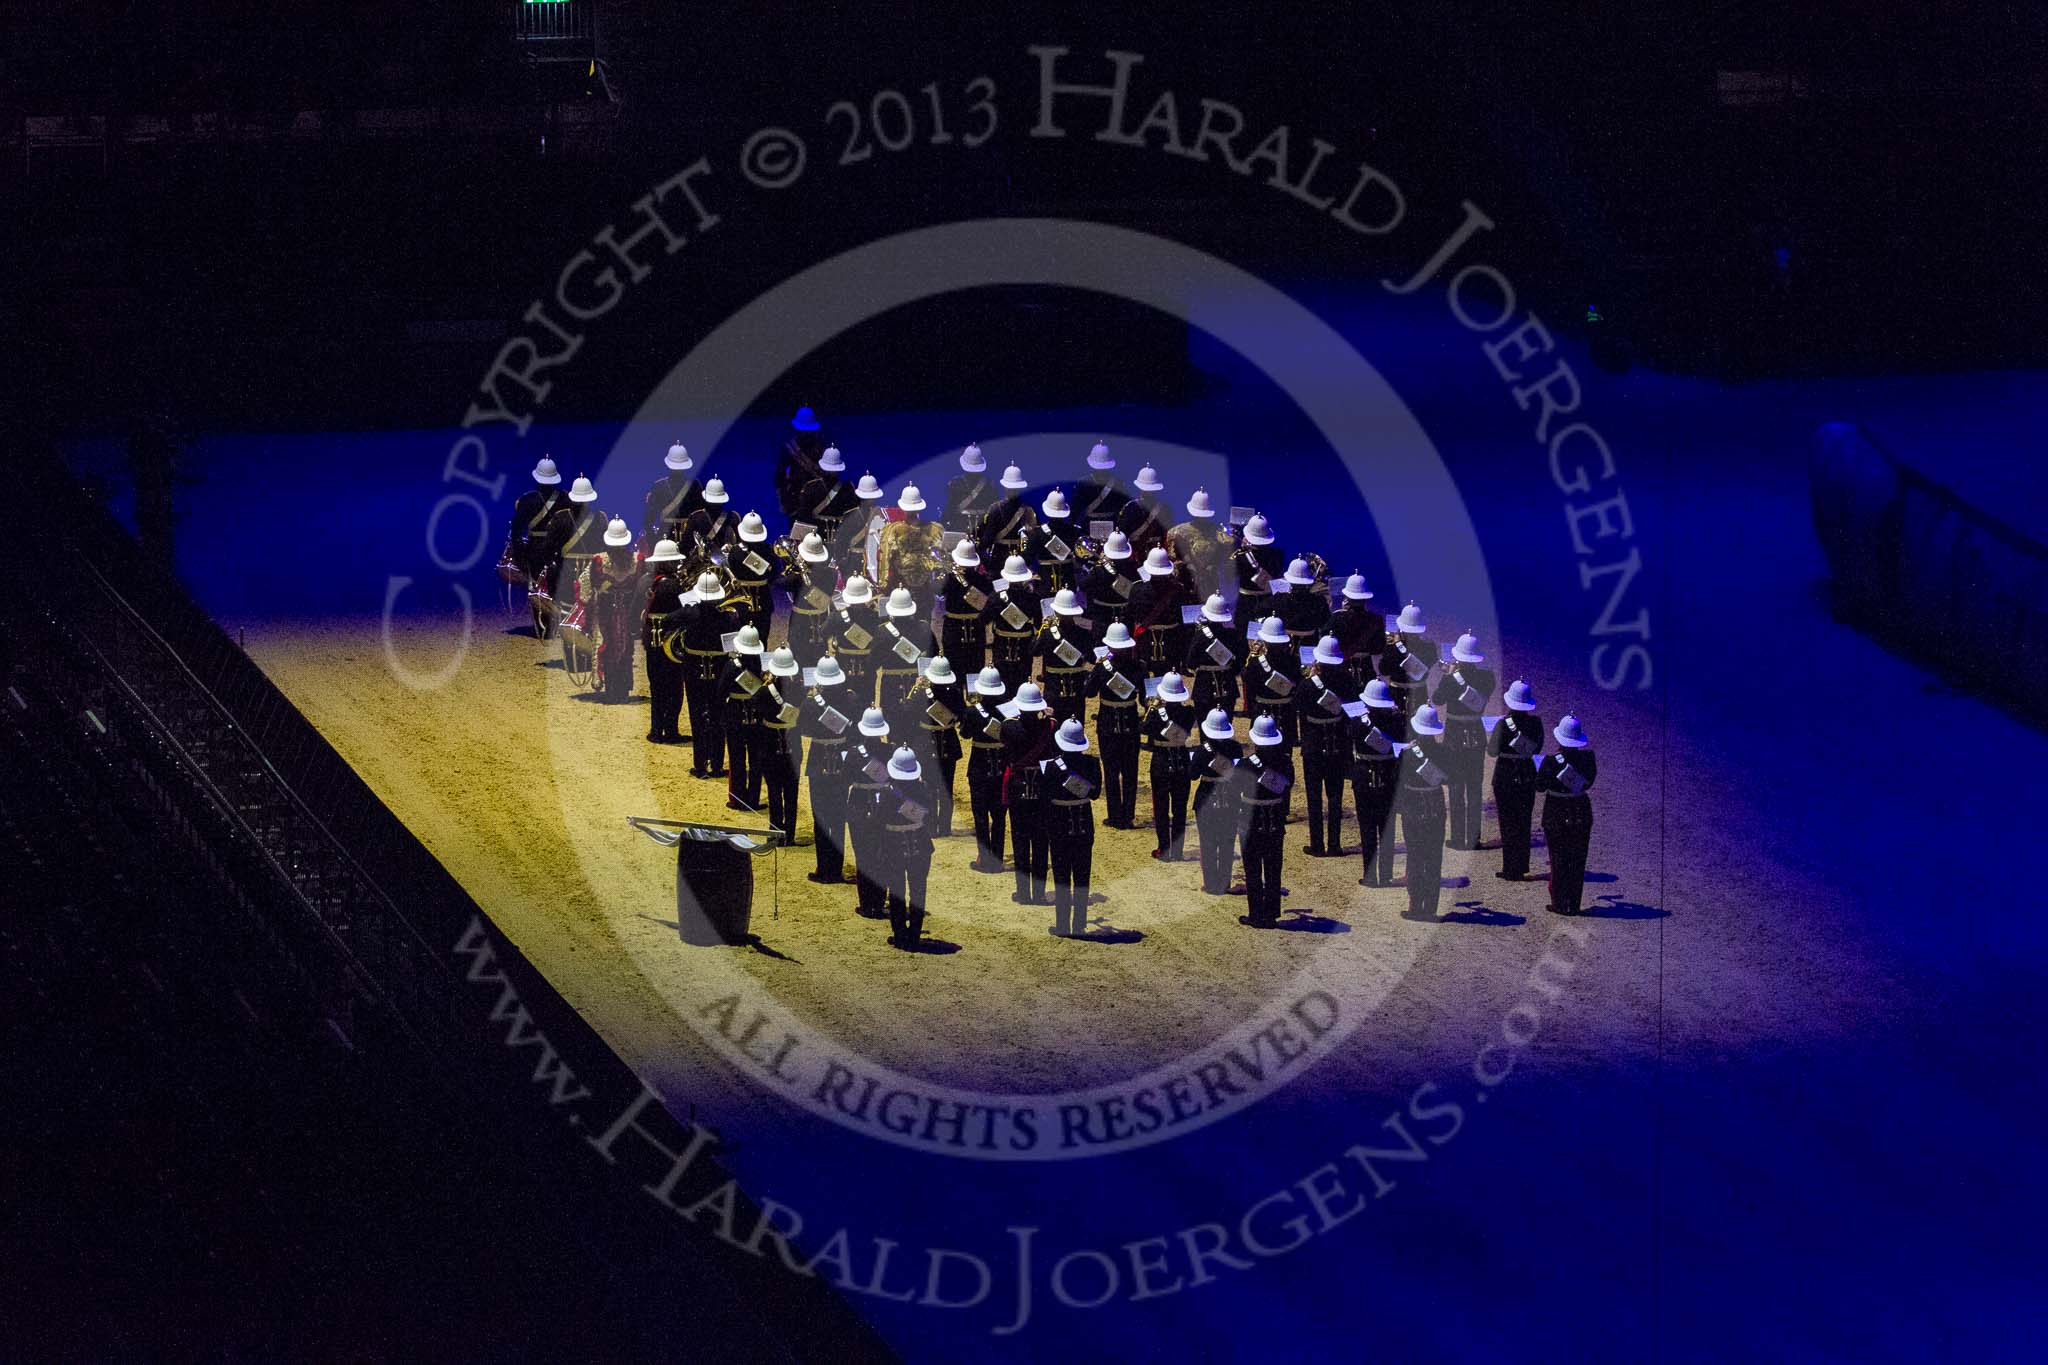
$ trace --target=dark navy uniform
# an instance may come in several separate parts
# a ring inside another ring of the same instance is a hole
[[[1296,691],[1296,706],[1309,825],[1306,853],[1310,856],[1338,856],[1343,852],[1342,817],[1344,783],[1351,770],[1353,721],[1342,708],[1359,698],[1359,686],[1355,673],[1346,665],[1317,664],[1310,667]]]
[[[1013,828],[1015,886],[1014,898],[1022,903],[1045,903],[1050,854],[1050,830],[1047,781],[1039,765],[1056,753],[1053,724],[1047,712],[1024,712],[1003,726],[1004,760],[1003,796]]]
[[[1043,621],[1033,652],[1039,664],[1045,696],[1055,722],[1084,716],[1087,679],[1094,666],[1095,636],[1084,623],[1086,618],[1060,615],[1056,612]]]
[[[1312,647],[1326,632],[1331,614],[1327,598],[1313,588],[1283,583],[1284,592],[1276,592],[1271,605],[1271,614],[1280,616],[1298,653],[1300,647]]]
[[[1002,871],[1007,812],[1002,800],[1003,759],[1002,728],[1004,722],[990,699],[974,694],[962,714],[961,736],[968,753],[968,787],[977,843],[974,867],[983,871]]]
[[[703,507],[701,482],[689,470],[670,472],[651,486],[646,496],[642,533],[650,547],[653,541],[666,537],[682,544],[683,525],[693,513]]]
[[[850,742],[845,757],[847,784],[846,808],[848,839],[856,860],[856,913],[867,918],[881,918],[887,915],[888,884],[890,879],[889,852],[883,841],[884,802],[889,788],[886,769],[894,747],[884,740],[862,736]]]
[[[1135,809],[1144,679],[1132,649],[1112,649],[1107,658],[1097,661],[1086,677],[1085,694],[1096,701],[1095,736],[1100,749],[1105,803],[1105,825],[1118,829],[1135,829]]]
[[[1346,599],[1342,606],[1331,612],[1325,631],[1336,638],[1347,660],[1368,660],[1376,658],[1386,651],[1386,628],[1383,614],[1364,603]]]
[[[1360,883],[1370,887],[1385,887],[1394,884],[1395,827],[1394,815],[1399,783],[1400,756],[1396,746],[1407,739],[1406,715],[1397,709],[1367,708],[1351,732],[1352,757],[1351,776],[1361,835],[1363,868]]]
[[[760,810],[762,775],[758,765],[764,749],[761,705],[757,695],[767,684],[760,655],[732,653],[723,664],[717,692],[722,704],[721,719],[728,756],[728,807],[750,811]]]
[[[1261,641],[1248,645],[1242,683],[1247,715],[1254,718],[1263,714],[1273,716],[1280,728],[1285,746],[1292,750],[1298,743],[1297,702],[1296,697],[1304,672],[1298,652],[1291,643],[1278,644]]]
[[[1237,709],[1240,672],[1244,666],[1246,647],[1244,632],[1233,625],[1213,622],[1202,617],[1189,628],[1187,652],[1180,670],[1189,681],[1193,703],[1199,714],[1206,716],[1209,710],[1219,708],[1232,715]]]
[[[834,705],[833,696],[838,689],[812,689],[800,706],[799,733],[809,746],[805,767],[813,820],[814,870],[809,876],[815,882],[837,884],[843,880],[850,773],[845,762],[851,740],[856,737],[853,718]]]
[[[1231,565],[1236,585],[1236,615],[1239,620],[1249,622],[1272,614],[1272,602],[1288,586],[1281,580],[1288,560],[1277,544],[1257,545],[1240,542],[1232,556]]]
[[[726,744],[723,725],[723,703],[720,685],[727,656],[721,640],[724,635],[737,629],[742,622],[729,597],[677,607],[666,619],[670,629],[680,627],[684,681],[692,730],[692,777],[726,776]]]
[[[815,525],[818,534],[828,547],[834,544],[842,522],[861,502],[855,491],[855,485],[837,473],[826,471],[818,474],[806,483],[796,500],[796,509],[790,515],[793,522],[800,521]]]
[[[1236,764],[1244,749],[1236,739],[1216,739],[1204,736],[1193,757],[1193,771],[1196,779],[1193,803],[1198,832],[1203,892],[1222,896],[1230,891],[1237,817]]]
[[[1081,565],[1076,550],[1082,531],[1071,518],[1051,518],[1033,526],[1027,533],[1022,554],[1036,569],[1044,591],[1048,593],[1077,586]]]
[[[832,598],[838,586],[837,569],[831,562],[813,563],[799,561],[784,574],[781,585],[790,598],[791,608],[787,636],[788,646],[801,665],[812,668],[829,650],[830,627],[833,617]]]
[[[885,909],[891,924],[891,942],[902,949],[915,949],[926,917],[926,892],[932,852],[934,796],[927,776],[911,779],[890,775],[876,798],[878,832],[875,847],[881,858],[880,877]]]
[[[684,692],[683,666],[664,649],[668,633],[661,623],[679,607],[683,586],[675,564],[658,565],[650,583],[642,620],[642,644],[650,697],[650,727],[647,738],[654,743],[675,743],[682,739],[678,727]]]
[[[1182,623],[1182,608],[1193,601],[1178,575],[1142,579],[1132,587],[1127,621],[1138,641],[1138,659],[1147,677],[1156,677],[1178,669],[1186,659],[1188,627]]]
[[[1491,671],[1477,665],[1453,662],[1435,687],[1432,699],[1444,716],[1446,729],[1442,740],[1449,772],[1449,847],[1462,850],[1474,850],[1480,844],[1486,743],[1482,712],[1495,687],[1496,677]]]
[[[1387,681],[1403,713],[1410,716],[1430,697],[1428,682],[1431,669],[1438,663],[1436,646],[1424,635],[1406,635],[1389,630],[1387,647],[1376,663],[1378,674]]]
[[[1277,923],[1281,908],[1285,825],[1294,775],[1292,758],[1284,745],[1254,746],[1245,753],[1238,770],[1238,818],[1248,902],[1245,921],[1263,928]]]
[[[1199,750],[1190,745],[1197,721],[1191,704],[1155,700],[1146,714],[1143,729],[1144,742],[1150,753],[1149,776],[1156,843],[1155,857],[1168,861],[1183,861],[1190,782]]]
[[[1440,895],[1446,813],[1444,789],[1449,777],[1442,746],[1438,738],[1418,735],[1402,754],[1396,801],[1406,853],[1406,886],[1410,916],[1435,918]]]
[[[962,532],[971,539],[976,535],[982,519],[997,500],[997,486],[982,472],[963,472],[949,481],[941,521],[946,530]]]
[[[1056,749],[1044,774],[1049,838],[1049,860],[1055,916],[1052,933],[1065,937],[1084,934],[1088,917],[1095,825],[1092,801],[1102,792],[1102,766],[1095,756],[1085,753],[1071,753]]]
[[[994,586],[989,575],[980,568],[964,568],[955,564],[940,582],[942,648],[945,656],[960,676],[970,678],[981,670],[987,659],[987,635]]]
[[[1001,674],[1013,699],[1020,685],[1031,678],[1034,645],[1041,623],[1041,595],[1032,582],[1011,584],[999,580],[991,604],[991,661]]]
[[[983,559],[999,569],[1009,554],[1023,555],[1029,534],[1037,524],[1036,512],[1020,493],[1010,491],[994,503],[984,515],[974,534]]]
[[[1117,518],[1117,529],[1123,531],[1132,544],[1135,561],[1142,561],[1151,548],[1164,545],[1172,525],[1171,512],[1155,495],[1141,492],[1129,501]]]
[[[1088,571],[1082,581],[1081,590],[1089,605],[1090,618],[1099,629],[1113,622],[1131,624],[1130,607],[1132,595],[1139,584],[1130,560],[1113,560],[1106,557]]]
[[[1092,471],[1073,486],[1070,502],[1074,522],[1085,531],[1091,521],[1109,521],[1114,527],[1132,498],[1112,471]]]
[[[1542,820],[1551,869],[1550,908],[1561,914],[1580,914],[1593,816],[1590,794],[1596,773],[1596,763],[1591,748],[1560,749],[1544,759],[1537,772],[1537,789],[1544,797]]]
[[[873,602],[845,605],[831,609],[826,619],[828,650],[839,662],[846,675],[849,694],[857,711],[872,703],[875,693],[874,674],[877,654],[881,647],[879,640],[880,619]]]
[[[918,681],[897,702],[890,720],[892,733],[915,752],[933,796],[932,838],[951,836],[954,784],[962,749],[959,726],[966,707],[960,683],[934,684],[927,679]]]
[[[557,533],[570,523],[557,521],[556,513],[570,507],[565,490],[557,485],[535,486],[520,496],[514,506],[504,554],[550,597],[555,596],[560,566],[561,543]]]
[[[1489,750],[1495,757],[1492,785],[1502,837],[1502,877],[1518,880],[1529,875],[1532,822],[1535,802],[1537,770],[1546,732],[1541,717],[1533,712],[1511,710],[1504,714],[1490,736]]]
[[[749,544],[735,540],[726,553],[726,561],[731,577],[730,594],[744,604],[743,619],[756,626],[764,642],[769,638],[773,616],[773,602],[770,584],[776,573],[773,551],[768,544]]]
[[[800,677],[779,677],[769,676],[767,685],[759,690],[754,701],[759,715],[758,744],[753,751],[764,790],[770,826],[795,839],[802,744],[798,725],[803,691]]]
[[[873,654],[880,705],[887,707],[892,697],[899,699],[920,681],[919,660],[935,654],[929,617],[879,615]],[[896,732],[899,742],[908,743],[908,732]]]

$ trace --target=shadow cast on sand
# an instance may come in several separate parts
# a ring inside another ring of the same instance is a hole
[[[1455,902],[1456,910],[1439,914],[1437,921],[1441,923],[1501,927],[1520,925],[1527,922],[1527,917],[1489,907],[1479,900]]]
[[[1340,920],[1318,914],[1311,910],[1287,910],[1287,916],[1278,921],[1272,928],[1284,931],[1325,934],[1340,934],[1352,932],[1352,926]]]
[[[694,942],[685,935],[682,924],[675,920],[663,919],[642,913],[639,917],[676,933],[680,943],[687,948],[728,948],[743,947],[768,957],[801,965],[801,960],[779,950],[770,945],[757,934],[750,933],[741,940],[713,943]]]
[[[1645,920],[1669,918],[1671,914],[1668,910],[1622,899],[1619,895],[1605,894],[1596,898],[1593,904],[1583,906],[1581,912],[1585,917],[1633,920]]]
[[[946,940],[928,937],[922,937],[906,951],[916,954],[941,955],[950,955],[962,951],[959,944]]]

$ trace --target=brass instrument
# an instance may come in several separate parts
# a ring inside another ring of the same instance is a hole
[[[1301,556],[1306,561],[1314,582],[1312,590],[1327,594],[1330,588],[1330,572],[1326,560],[1320,555],[1312,551],[1304,551]]]

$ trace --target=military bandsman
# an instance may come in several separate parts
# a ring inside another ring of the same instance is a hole
[[[1236,709],[1239,678],[1244,665],[1246,642],[1244,633],[1235,627],[1230,610],[1220,594],[1211,593],[1188,635],[1188,646],[1181,672],[1192,680],[1193,699],[1199,713],[1219,708],[1228,716]]]
[[[1326,636],[1315,645],[1312,661],[1295,693],[1303,776],[1307,790],[1308,842],[1304,852],[1310,857],[1338,857],[1343,854],[1342,817],[1344,786],[1351,769],[1353,721],[1346,708],[1359,700],[1360,684],[1333,636]]]
[[[767,686],[763,666],[764,645],[757,627],[743,623],[733,635],[730,651],[722,667],[717,693],[721,703],[721,725],[726,741],[728,761],[728,809],[754,812],[760,808],[762,775],[760,764],[764,748],[761,702],[756,695]]]
[[[1042,598],[1028,562],[1020,555],[1012,554],[1005,561],[990,608],[991,660],[1003,676],[1007,689],[1014,694],[1031,675],[1033,649],[1040,623]]]
[[[1285,889],[1282,882],[1285,828],[1290,791],[1295,779],[1293,763],[1275,716],[1266,713],[1255,718],[1250,729],[1251,748],[1242,758],[1236,784],[1238,796],[1237,828],[1241,837],[1248,911],[1239,921],[1253,927],[1268,928],[1278,924]]]
[[[856,913],[865,918],[886,918],[889,875],[888,851],[883,842],[883,818],[888,788],[888,764],[894,752],[885,715],[878,707],[867,707],[857,725],[858,737],[846,753],[848,841],[854,853],[856,878]]]
[[[1354,573],[1347,577],[1340,591],[1342,605],[1333,610],[1326,630],[1337,638],[1341,650],[1348,660],[1360,661],[1361,671],[1370,671],[1373,660],[1386,651],[1385,616],[1369,605],[1374,597],[1362,574]]]
[[[1071,516],[1071,508],[1063,491],[1056,487],[1047,494],[1041,505],[1042,520],[1027,532],[1023,554],[1036,566],[1048,592],[1074,588],[1079,578],[1078,544],[1080,537]]]
[[[835,703],[845,703],[846,676],[835,658],[827,654],[812,671],[811,685],[800,710],[799,732],[809,745],[805,767],[813,824],[814,868],[808,879],[823,884],[840,884],[844,878],[848,791],[852,775],[846,761],[850,743],[858,738],[853,719]]]
[[[926,893],[932,852],[933,795],[929,781],[916,754],[909,747],[898,747],[888,761],[885,778],[876,798],[878,832],[874,849],[880,858],[880,881],[884,894],[884,907],[891,926],[890,943],[901,950],[914,951],[918,948],[926,916]]]
[[[956,542],[950,554],[950,568],[941,584],[941,642],[944,653],[966,674],[978,673],[987,659],[987,635],[994,585],[983,568],[980,552],[972,540],[964,536]]]
[[[1248,621],[1261,618],[1269,614],[1288,560],[1278,545],[1269,517],[1255,514],[1243,526],[1232,559],[1236,590],[1236,609],[1240,617]]]
[[[759,740],[753,754],[764,790],[769,825],[791,840],[795,839],[802,743],[799,729],[804,695],[800,667],[790,649],[781,646],[765,656],[766,685],[757,691],[755,700],[759,721],[757,733]]]
[[[1174,562],[1187,577],[1193,594],[1199,599],[1218,593],[1234,550],[1230,536],[1217,524],[1215,506],[1205,489],[1199,487],[1186,503],[1187,519],[1171,529],[1167,535],[1166,546]]]
[[[1134,829],[1142,703],[1144,699],[1144,673],[1136,661],[1135,640],[1123,622],[1111,622],[1102,638],[1107,654],[1088,671],[1084,693],[1096,702],[1096,731],[1100,742],[1105,806],[1105,826],[1117,829]]]
[[[1502,867],[1496,875],[1505,880],[1521,880],[1529,874],[1537,772],[1545,742],[1544,729],[1532,688],[1525,680],[1517,679],[1502,693],[1506,712],[1491,734],[1489,748],[1495,759],[1492,783],[1502,840]]]
[[[650,727],[647,738],[651,743],[665,744],[680,743],[683,737],[678,729],[683,700],[683,665],[668,652],[668,633],[661,623],[680,606],[684,590],[679,569],[683,556],[673,539],[658,540],[646,563],[652,572],[643,613],[641,629],[644,663],[650,693]]]
[[[1460,635],[1452,647],[1450,664],[1436,686],[1432,697],[1446,723],[1443,745],[1449,773],[1449,847],[1460,850],[1474,850],[1480,846],[1486,742],[1482,713],[1498,681],[1492,671],[1481,666],[1485,657],[1474,634],[1468,631]]]
[[[920,613],[918,602],[908,588],[899,586],[890,592],[879,621],[873,655],[880,697],[901,696],[918,682],[921,661],[935,654],[928,612]],[[908,736],[900,731],[896,736],[899,742],[907,742]]]
[[[1148,678],[1179,670],[1185,658],[1188,628],[1183,621],[1183,608],[1194,602],[1164,547],[1153,546],[1138,569],[1139,581],[1132,589],[1127,620],[1131,625],[1139,647],[1139,661]]]
[[[1088,676],[1094,666],[1094,636],[1085,617],[1086,604],[1073,588],[1060,588],[1053,596],[1050,613],[1046,616],[1034,646],[1043,682],[1043,688],[1054,722],[1083,716]]]
[[[981,872],[1003,872],[1007,810],[1002,799],[1004,765],[1003,720],[996,707],[1009,690],[1000,671],[991,665],[983,668],[971,682],[960,731],[968,751],[968,788],[976,838],[976,853],[970,867]]]
[[[1210,710],[1200,726],[1201,743],[1192,763],[1196,780],[1193,803],[1198,833],[1203,892],[1212,895],[1230,894],[1236,823],[1236,765],[1242,754],[1242,745],[1235,739],[1229,714],[1220,708]]]
[[[1049,858],[1055,916],[1050,934],[1064,938],[1081,937],[1086,931],[1091,885],[1095,825],[1092,802],[1102,792],[1102,764],[1087,752],[1089,745],[1082,721],[1069,717],[1055,731],[1056,754],[1044,768],[1049,840]]]
[[[990,563],[1002,563],[1011,556],[1024,554],[1027,541],[1037,524],[1035,512],[1022,493],[1030,486],[1018,466],[1013,464],[1005,468],[998,482],[1003,492],[984,515],[974,535],[981,553]]]
[[[1549,910],[1570,916],[1581,913],[1593,815],[1590,797],[1597,768],[1589,737],[1577,717],[1567,714],[1551,732],[1560,749],[1543,760],[1537,775],[1537,789],[1544,797],[1542,821],[1551,868]]]
[[[1134,483],[1136,495],[1128,501],[1117,519],[1117,529],[1125,533],[1132,546],[1134,556],[1143,559],[1154,547],[1164,547],[1173,523],[1171,511],[1160,496],[1165,487],[1154,468],[1146,466],[1139,470]]]
[[[1398,697],[1384,677],[1368,680],[1360,696],[1364,709],[1352,734],[1352,783],[1361,836],[1363,867],[1359,885],[1369,887],[1389,887],[1395,884],[1394,857],[1396,842],[1394,820],[1401,766],[1401,748],[1408,740],[1407,715],[1400,708]]]
[[[1405,876],[1410,918],[1435,919],[1440,895],[1446,812],[1444,790],[1450,778],[1441,741],[1445,726],[1436,706],[1424,703],[1409,721],[1411,740],[1402,754],[1397,802],[1407,862]]]
[[[827,624],[831,652],[839,661],[848,678],[850,693],[863,708],[875,697],[874,671],[880,618],[875,608],[872,588],[868,579],[857,574],[846,580],[839,605],[834,608]]]
[[[969,444],[957,460],[962,472],[949,481],[942,521],[945,530],[957,532],[967,539],[974,538],[986,513],[997,500],[996,488],[986,474],[986,460],[979,445]]]
[[[1041,689],[1036,683],[1025,682],[1017,689],[1014,703],[1018,714],[1003,727],[1004,760],[1003,799],[1008,810],[1014,847],[1015,901],[1024,904],[1049,904],[1046,889],[1050,854],[1049,843],[1048,786],[1043,768],[1054,752],[1054,730]]]
[[[1190,783],[1193,776],[1198,739],[1196,714],[1183,676],[1170,671],[1161,678],[1155,697],[1145,716],[1143,735],[1150,756],[1149,773],[1156,847],[1151,856],[1161,861],[1183,862]]]
[[[693,462],[685,446],[679,441],[669,447],[663,462],[667,472],[653,483],[646,496],[642,532],[643,540],[665,538],[680,541],[681,529],[692,513],[702,506],[701,486],[692,473]]]

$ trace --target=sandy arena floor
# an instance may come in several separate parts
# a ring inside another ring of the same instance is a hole
[[[675,931],[673,856],[625,826],[627,814],[738,824],[763,823],[726,810],[724,784],[689,778],[687,748],[646,744],[644,681],[629,703],[611,706],[573,696],[556,649],[485,616],[457,675],[442,689],[412,691],[387,667],[374,621],[275,623],[249,630],[250,653],[500,924],[632,1062],[664,1072],[696,1041],[661,1001],[694,990],[692,962],[706,954],[743,966],[799,1018],[867,1057],[941,1084],[1038,1091],[1108,1083],[1173,1060],[1247,1020],[1306,964],[1367,989],[1394,983],[1409,1045],[1424,1042],[1432,1021],[1415,1007],[1473,972],[1510,989],[1528,960],[1482,928],[1535,920],[1520,937],[1532,951],[1547,934],[1547,884],[1497,881],[1498,849],[1446,854],[1441,924],[1406,919],[1405,891],[1359,888],[1360,860],[1305,858],[1305,797],[1296,792],[1285,871],[1291,932],[1255,933],[1236,922],[1245,900],[1201,895],[1198,866],[1153,861],[1151,831],[1097,830],[1093,943],[1050,938],[1050,909],[1013,904],[1011,877],[973,873],[964,770],[957,781],[956,838],[937,843],[929,891],[928,952],[904,955],[886,943],[886,925],[855,916],[852,888],[814,885],[808,846],[758,861],[754,928],[771,953],[683,947]],[[1588,901],[1604,893],[1639,902],[1655,881],[1654,768],[1618,763],[1603,771],[1602,819]],[[460,618],[398,621],[392,636],[401,661],[424,673],[460,638]],[[1622,843],[1629,811],[1649,818],[1643,842]],[[1141,763],[1140,819],[1148,818],[1150,794]],[[1356,849],[1355,812],[1347,810],[1347,847]],[[1629,1015],[1648,1008],[1632,987]]]

